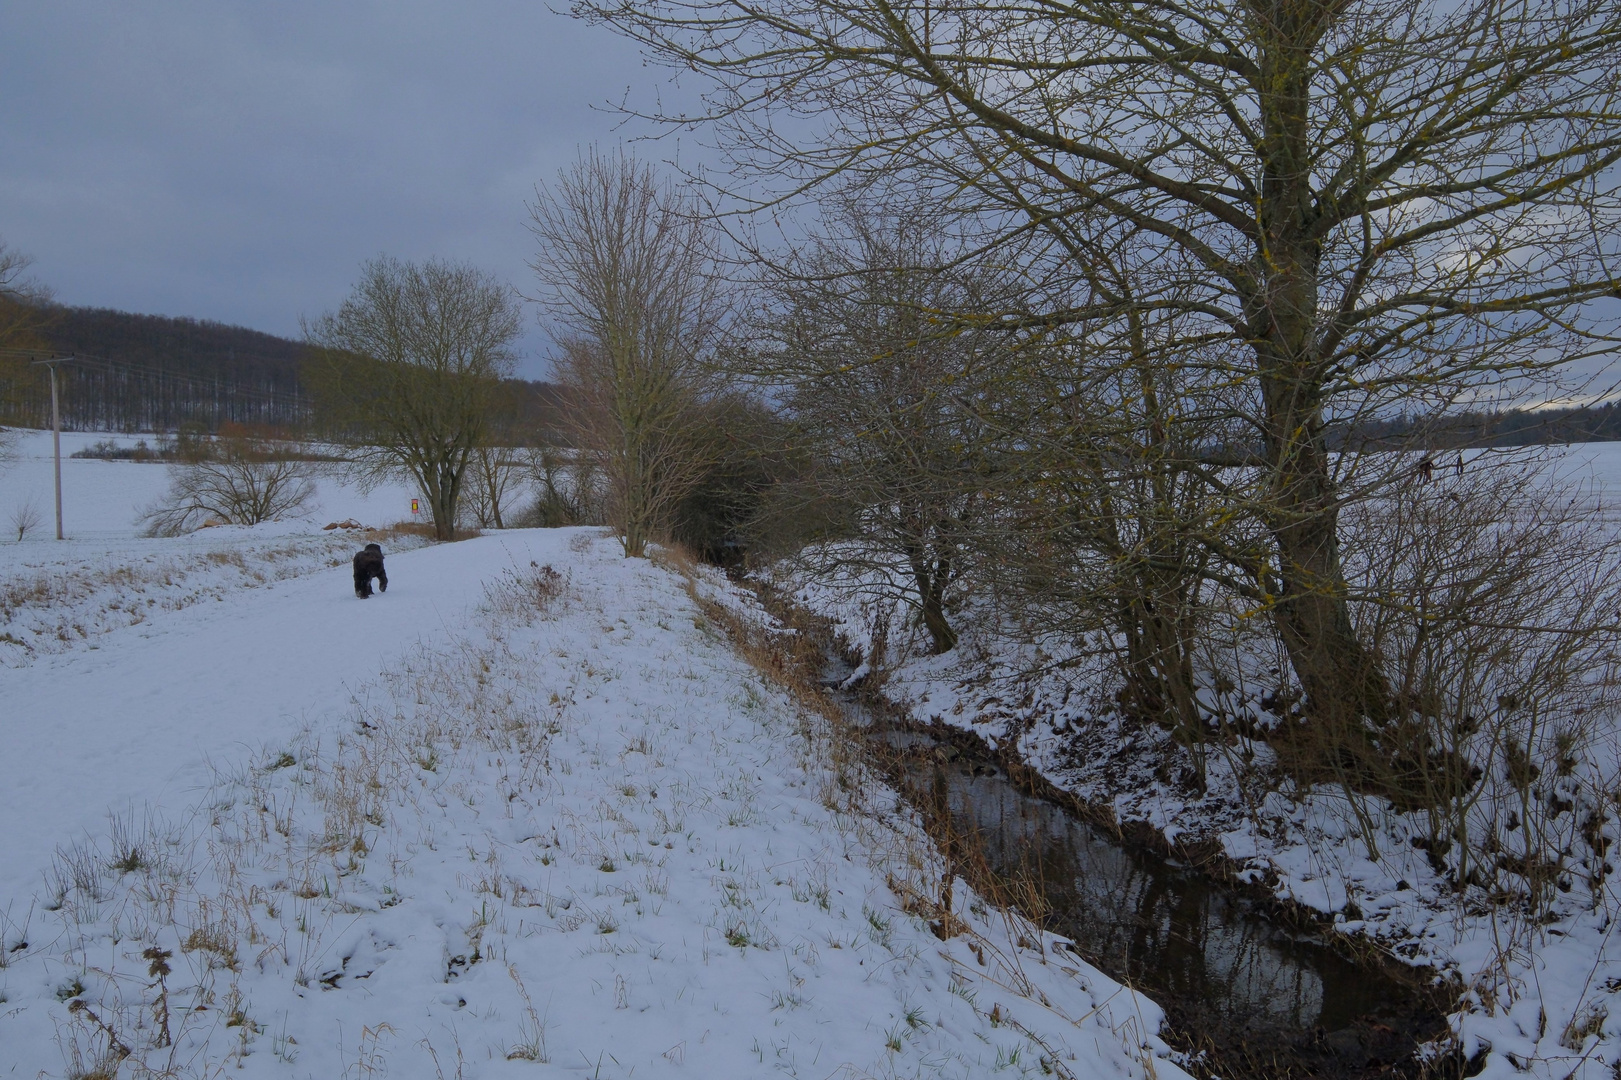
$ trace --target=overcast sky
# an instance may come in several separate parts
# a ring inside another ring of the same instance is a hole
[[[584,146],[622,142],[646,129],[622,128],[606,103],[669,94],[666,70],[645,66],[634,48],[610,32],[551,12],[543,0],[130,0],[3,0],[0,14],[0,237],[36,258],[34,272],[64,303],[208,318],[296,337],[301,315],[315,315],[340,303],[361,261],[379,252],[415,259],[436,255],[472,261],[529,292],[524,201]],[[544,375],[544,337],[534,328],[525,338],[527,376]],[[674,158],[682,148],[662,141],[638,152]]]

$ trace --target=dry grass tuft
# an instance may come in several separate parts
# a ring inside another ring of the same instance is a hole
[[[486,608],[492,612],[531,625],[534,618],[546,614],[567,588],[567,579],[549,564],[542,565],[531,560],[527,568],[511,567],[505,569],[484,587]]]

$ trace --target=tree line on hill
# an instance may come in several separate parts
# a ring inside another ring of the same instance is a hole
[[[315,421],[304,368],[310,350],[306,343],[238,326],[206,320],[138,314],[109,309],[45,305],[34,320],[26,351],[40,356],[76,356],[84,359],[59,369],[62,422],[72,430],[118,432],[175,432],[187,427],[217,432],[222,424],[295,434],[309,434]],[[1365,418],[1348,425],[1329,426],[1329,445],[1382,449],[1501,447],[1621,440],[1621,414],[1612,403],[1401,415],[1387,419]],[[564,438],[563,395],[557,384],[513,379],[508,386],[511,436],[521,442]],[[11,385],[0,403],[0,420],[22,426],[47,427],[50,420],[49,386],[43,371],[26,368],[30,356],[0,357],[0,373]]]
[[[0,379],[6,386],[0,397],[0,422],[33,427],[50,426],[50,393],[47,372],[32,361],[54,356],[76,358],[57,367],[62,424],[71,430],[117,432],[176,432],[186,428],[217,432],[224,424],[297,437],[320,434],[307,383],[308,344],[251,329],[206,320],[138,314],[107,309],[57,306],[37,294],[0,298]],[[511,436],[556,431],[561,401],[556,386],[511,378],[502,390]]]

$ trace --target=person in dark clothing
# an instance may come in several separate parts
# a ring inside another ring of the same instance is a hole
[[[353,564],[355,591],[358,598],[364,599],[372,596],[371,579],[376,578],[379,592],[386,592],[388,583],[384,565],[384,557],[379,545],[371,542],[360,552],[354,556]]]

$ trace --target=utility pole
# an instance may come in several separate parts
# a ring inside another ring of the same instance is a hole
[[[56,365],[65,360],[72,360],[71,356],[35,362],[48,368],[50,376],[53,440],[55,504],[56,540],[64,540],[60,438],[60,420],[57,370]]]

